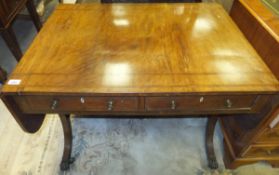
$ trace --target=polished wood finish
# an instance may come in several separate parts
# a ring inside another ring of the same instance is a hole
[[[277,78],[279,79],[279,58],[278,60],[279,54],[279,17],[275,14],[259,0],[235,0],[230,13],[231,16],[241,30],[249,41],[266,63]]]
[[[229,96],[223,95],[199,95],[201,96],[195,95],[188,95],[186,96],[163,97],[147,97],[145,103],[147,111],[169,111],[173,110],[178,111],[217,111],[215,110],[221,111],[225,111],[232,110],[239,111],[252,110],[253,106],[257,104],[257,100],[258,100],[256,95],[250,95],[246,96],[240,95],[233,95]]]
[[[165,94],[166,92],[180,94],[184,93],[249,92],[276,92],[278,88],[276,79],[244,37],[220,5],[214,4],[198,4],[175,4],[171,5],[163,4],[112,5],[108,4],[100,5],[60,5],[47,22],[45,27],[35,40],[12,75],[11,79],[22,79],[20,86],[5,86],[3,92],[20,92],[25,94],[35,92],[40,93],[81,93],[107,94],[124,93],[130,95],[139,93],[143,94],[158,93]],[[51,36],[52,31],[60,32],[59,36]],[[101,21],[97,20],[106,12]],[[226,33],[221,34],[226,27]]]
[[[266,120],[277,104],[273,98],[278,94],[279,86],[278,80],[274,76],[221,6],[217,4],[186,3],[184,4],[99,4],[77,5],[59,5],[48,20],[2,89],[2,99],[10,99],[14,101],[4,101],[11,111],[15,110],[26,116],[45,113],[76,114],[110,117],[114,116],[145,117],[185,117],[185,115],[223,117],[230,115],[243,119],[252,116]],[[209,162],[214,162],[211,140],[214,131],[213,122],[207,131],[208,143]],[[238,149],[242,149],[250,144],[243,139]],[[19,121],[24,130],[28,130],[28,126]],[[35,129],[39,124],[35,123]]]
[[[36,11],[36,9],[34,5],[33,0],[0,0],[0,31],[2,35],[3,38],[7,44],[12,53],[18,61],[20,60],[22,56],[22,52],[19,45],[12,28],[12,23],[18,14],[24,7],[26,5],[28,11],[38,31],[39,31],[42,26],[42,24]]]
[[[31,114],[35,112],[42,113],[64,113],[69,112],[73,113],[88,112],[88,113],[92,112],[100,114],[102,113],[111,114],[115,112],[128,115],[135,113],[138,115],[148,115],[152,114],[157,115],[171,115],[200,114],[209,114],[207,113],[216,114],[232,114],[251,113],[259,111],[263,107],[264,103],[261,103],[268,98],[268,95],[255,96],[253,95],[231,95],[227,96],[221,95],[171,95],[167,97],[148,96],[144,97],[118,96],[94,96],[85,95],[85,96],[76,94],[72,96],[64,95],[59,96],[47,95],[33,95],[15,96],[14,99],[19,108],[25,113],[29,113]]]
[[[78,96],[73,97],[63,96],[27,96],[23,97],[19,97],[15,99],[21,110],[26,113],[30,113],[42,111],[50,113],[53,112],[57,113],[64,112],[73,112],[73,113],[81,111],[98,112],[98,111],[103,112],[107,112],[105,111],[112,112],[110,111],[116,112],[120,112],[138,111],[138,98],[134,97],[102,97],[82,96],[78,97]]]

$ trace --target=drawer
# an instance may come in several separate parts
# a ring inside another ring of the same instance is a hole
[[[108,111],[136,111],[138,108],[138,97],[63,97],[41,96],[26,96],[24,97],[16,97],[16,100],[22,110],[29,113],[32,112],[75,112],[98,111],[103,112]]]
[[[87,111],[134,111],[138,110],[138,98],[136,97],[93,97],[85,97],[84,100],[84,110]]]
[[[258,96],[254,95],[234,95],[228,96],[220,95],[194,96],[188,95],[190,96],[184,96],[162,97],[147,97],[145,103],[145,107],[147,111],[181,111],[185,110],[190,111],[205,111],[228,110],[251,110]]]
[[[268,145],[264,146],[260,145],[253,145],[241,156],[244,157],[251,157],[255,158],[264,157],[275,157],[279,156],[279,145]]]

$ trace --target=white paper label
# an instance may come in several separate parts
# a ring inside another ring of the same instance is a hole
[[[278,124],[279,120],[279,113],[276,118],[271,122],[269,126],[271,127],[269,128],[273,128]]]
[[[19,85],[21,82],[21,80],[19,79],[10,79],[7,84],[10,85]]]

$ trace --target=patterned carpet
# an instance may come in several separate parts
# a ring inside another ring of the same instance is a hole
[[[212,171],[207,168],[204,145],[205,119],[102,119],[90,119],[72,118],[73,133],[74,137],[72,154],[76,159],[70,170],[62,173],[59,169],[59,164],[61,160],[63,148],[63,141],[62,126],[56,115],[49,114],[41,129],[36,134],[27,134],[22,131],[1,101],[0,102],[0,175],[279,175],[279,170],[271,168],[269,164],[259,163],[241,167],[233,171],[225,169],[222,160],[222,136],[219,129],[216,131],[214,140],[218,160],[220,167],[217,171]],[[45,15],[41,18],[46,19],[58,2],[54,0],[48,2]],[[93,0],[83,0],[88,2]]]

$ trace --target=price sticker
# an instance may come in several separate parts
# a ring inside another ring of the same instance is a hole
[[[11,79],[6,83],[9,85],[20,85],[21,81],[20,79]]]

